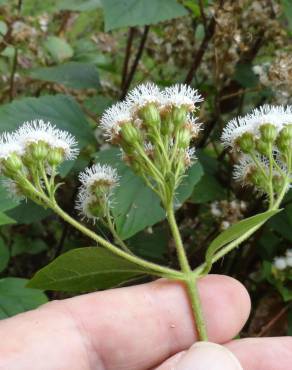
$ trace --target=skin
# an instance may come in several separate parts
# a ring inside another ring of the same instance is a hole
[[[51,302],[37,309],[0,322],[0,335],[2,339],[0,347],[0,370],[148,370],[170,370],[187,349],[197,340],[187,295],[181,284],[164,280],[159,280],[153,283],[83,295],[61,301]],[[241,284],[230,277],[215,275],[210,275],[200,280],[199,285],[210,341],[226,345],[237,357],[245,370],[290,370],[292,361],[292,337],[254,339],[230,340],[240,331],[247,319],[250,311],[250,300],[247,292]]]

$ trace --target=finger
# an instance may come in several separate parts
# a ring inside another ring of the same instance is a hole
[[[196,336],[190,306],[185,290],[181,284],[162,280],[153,283],[132,287],[85,295],[68,300],[63,303],[69,310],[77,324],[87,334],[95,353],[101,358],[106,369],[148,369],[158,364],[175,353],[187,348],[196,340]],[[243,286],[235,280],[226,276],[210,275],[199,282],[199,288],[210,341],[223,343],[235,336],[244,324],[249,314],[250,306],[249,296]]]
[[[210,342],[197,342],[178,360],[176,364],[172,365],[172,370],[211,370],[243,370],[243,369],[238,360],[230,350],[225,347],[221,345]]]
[[[227,344],[227,346],[237,357],[245,370],[290,370],[292,367],[292,337],[280,337],[278,338],[262,338],[244,339],[233,341]]]
[[[239,361],[244,370],[290,370],[292,362],[292,337],[281,337],[279,338],[256,338],[242,339],[230,342],[225,345],[236,357]],[[185,355],[186,351],[183,351],[173,356],[157,367],[152,370],[180,370],[176,367],[179,362]],[[198,370],[195,366],[192,370]],[[213,366],[209,368],[213,370]]]

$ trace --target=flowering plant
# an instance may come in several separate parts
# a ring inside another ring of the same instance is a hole
[[[196,160],[193,144],[202,129],[202,124],[198,122],[197,111],[202,98],[197,91],[186,85],[176,85],[161,90],[155,85],[150,83],[137,87],[126,96],[125,100],[114,105],[103,113],[100,125],[107,140],[112,144],[120,146],[122,159],[147,185],[159,198],[166,215],[176,248],[180,269],[178,270],[151,262],[134,255],[117,231],[112,210],[115,206],[115,190],[119,183],[119,176],[115,168],[98,163],[85,169],[79,176],[81,184],[77,197],[76,207],[82,217],[102,224],[109,229],[113,237],[113,243],[68,215],[58,204],[55,194],[61,185],[57,175],[60,164],[78,155],[77,143],[73,136],[41,120],[26,123],[13,133],[6,133],[1,137],[0,158],[1,173],[6,177],[5,184],[14,196],[28,198],[41,205],[52,210],[67,222],[104,248],[82,248],[91,260],[92,276],[78,282],[80,290],[90,290],[92,280],[106,276],[108,287],[120,283],[119,273],[124,280],[146,274],[181,281],[186,285],[193,311],[196,318],[197,331],[201,340],[208,340],[197,284],[199,278],[209,273],[213,263],[238,246],[255,232],[272,216],[278,212],[281,203],[291,184],[292,162],[292,109],[282,107],[264,106],[243,117],[232,120],[223,131],[222,141],[226,148],[231,148],[231,154],[237,162],[233,176],[244,185],[253,187],[259,194],[267,196],[267,211],[243,220],[228,228],[213,240],[207,249],[204,262],[193,270],[189,263],[175,216],[175,211],[178,206],[177,191],[187,172]],[[56,289],[64,289],[62,282],[65,278],[74,284],[77,272],[69,269],[75,258],[82,267],[81,250],[74,250],[61,256],[37,273],[30,283],[32,287]]]

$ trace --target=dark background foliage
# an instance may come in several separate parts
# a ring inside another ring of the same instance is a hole
[[[176,214],[193,268],[201,262],[207,246],[218,233],[243,218],[265,210],[265,201],[247,188],[243,188],[234,182],[231,175],[233,154],[223,149],[219,140],[221,130],[230,118],[247,112],[254,107],[264,103],[291,104],[292,78],[291,38],[292,3],[288,0],[198,0],[8,0],[0,0],[0,131],[10,131],[25,121],[41,117],[76,135],[82,153],[77,161],[62,166],[60,173],[66,183],[59,191],[59,201],[67,212],[77,217],[74,207],[78,172],[97,159],[115,165],[122,176],[122,183],[117,192],[114,213],[119,233],[137,254],[151,260],[176,267],[175,252],[159,201],[117,157],[117,150],[104,143],[97,124],[102,111],[113,102],[123,97],[131,87],[143,81],[153,81],[162,86],[184,81],[199,89],[205,99],[200,111],[200,119],[204,124],[204,129],[197,143],[199,161],[190,171],[177,197],[178,204],[185,202]],[[89,241],[50,212],[28,202],[19,203],[10,199],[5,189],[0,186],[0,317],[6,317],[34,307],[52,298],[63,298],[65,294],[39,291],[25,287],[27,280],[39,269],[64,252],[77,247],[91,245]],[[273,218],[247,242],[214,267],[214,272],[228,274],[240,280],[248,287],[254,302],[252,315],[242,335],[292,334],[291,283],[272,273],[272,262],[275,256],[283,255],[292,244],[292,197],[289,193],[285,200],[286,210]],[[89,225],[106,236],[110,237],[100,225]]]

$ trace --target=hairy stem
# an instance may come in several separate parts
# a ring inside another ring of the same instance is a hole
[[[115,246],[95,233],[84,226],[70,216],[60,208],[56,202],[53,204],[51,204],[51,207],[55,213],[59,215],[63,219],[85,235],[112,252],[114,254],[138,265],[145,269],[146,271],[155,275],[169,278],[183,280],[183,275],[179,271],[150,262],[147,261],[141,258],[128,253]]]
[[[170,227],[175,243],[177,251],[178,258],[181,269],[184,274],[185,278],[185,282],[191,304],[192,309],[194,316],[199,339],[199,340],[203,341],[207,341],[208,339],[200,298],[197,285],[197,281],[194,277],[191,270],[184,248],[179,230],[176,221],[172,204],[167,209],[167,216]]]

